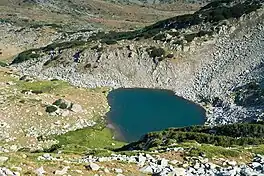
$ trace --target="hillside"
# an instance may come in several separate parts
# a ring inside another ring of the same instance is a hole
[[[43,1],[43,0],[38,1],[30,0],[27,1],[17,0],[0,2],[1,14],[1,20],[14,22],[20,25],[36,25],[40,26],[49,24],[55,27],[72,28],[75,30],[88,29],[96,27],[110,28],[117,30],[136,28],[141,27],[147,24],[151,24],[153,22],[180,14],[189,13],[196,10],[201,6],[198,5],[187,4],[179,3],[175,3],[176,9],[169,9],[165,6],[160,6],[159,10],[150,6],[142,6],[135,4],[129,4],[129,5],[100,0],[87,0],[83,1],[79,0],[70,1],[52,0]]]
[[[248,84],[261,85],[263,80],[262,74],[263,50],[263,42],[258,39],[263,38],[263,9],[261,0],[236,2],[224,1],[208,4],[193,14],[189,14],[173,17],[134,31],[122,32],[104,32],[74,33],[51,44],[41,48],[26,51],[21,53],[11,63],[24,74],[30,74],[46,79],[58,78],[69,82],[74,85],[86,87],[110,86],[115,88],[120,87],[141,87],[170,89],[180,96],[200,104],[207,109],[207,124],[211,125],[256,120],[262,117],[263,109],[262,105],[250,106],[239,103],[236,90]],[[73,74],[69,75],[67,70],[74,70]],[[51,57],[50,52],[55,52]],[[261,99],[262,94],[258,94]]]
[[[78,0],[63,1],[59,0],[1,0],[0,5],[0,158],[0,175],[6,176],[33,175],[41,176],[46,175],[129,176],[133,175],[174,176],[240,175],[245,176],[263,174],[264,166],[264,76],[264,0],[222,0],[210,2],[204,1],[130,1]],[[111,127],[106,116],[110,109],[107,93],[116,88],[146,88],[171,90],[177,95],[202,106],[206,111],[205,125],[176,128],[171,128],[146,134],[140,139],[129,144],[116,139],[116,132]]]

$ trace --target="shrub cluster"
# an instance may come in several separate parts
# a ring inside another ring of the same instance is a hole
[[[234,124],[218,126],[214,127],[200,126],[194,126],[182,128],[172,128],[159,132],[152,132],[147,134],[143,136],[141,140],[128,144],[119,150],[128,150],[133,149],[140,150],[144,150],[155,147],[163,146],[167,146],[173,143],[178,143],[190,141],[195,141],[199,143],[212,144],[217,146],[230,147],[236,145],[240,146],[249,145],[255,145],[264,144],[264,123],[243,123],[239,124]]]
[[[38,58],[40,56],[37,52],[39,51],[35,49],[30,49],[32,50],[28,50],[23,52],[19,54],[18,55],[12,62],[11,64],[15,64],[23,62],[34,58]]]

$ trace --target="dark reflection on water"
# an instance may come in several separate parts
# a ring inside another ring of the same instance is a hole
[[[172,91],[167,90],[151,89],[144,89],[137,88],[133,89],[117,89],[110,92],[108,96],[108,100],[111,107],[110,111],[107,115],[110,126],[115,130],[117,139],[129,142],[137,140],[144,134],[148,132],[162,130],[171,127],[180,127],[194,125],[199,125],[204,123],[205,119],[205,110],[201,107],[194,103],[174,95]]]

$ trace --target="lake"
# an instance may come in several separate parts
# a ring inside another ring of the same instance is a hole
[[[162,130],[171,127],[181,127],[193,125],[199,125],[204,124],[205,120],[205,110],[200,106],[194,103],[184,99],[175,95],[173,91],[166,90],[133,88],[129,89],[119,88],[121,89],[116,89],[110,92],[108,96],[108,102],[111,107],[110,113],[108,111],[107,117],[109,125],[107,126],[114,129],[116,138],[123,141],[130,142],[138,140],[143,135],[149,132]]]

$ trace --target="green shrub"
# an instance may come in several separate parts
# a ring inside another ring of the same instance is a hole
[[[78,40],[72,40],[74,41],[70,41],[58,43],[53,43],[45,47],[41,48],[42,51],[47,52],[51,51],[52,50],[58,49],[63,50],[65,49],[77,47],[85,45],[88,42],[84,41]]]
[[[53,104],[53,105],[57,106],[62,109],[67,109],[69,106],[69,102],[68,104],[65,100],[61,99],[56,100]]]
[[[62,102],[59,107],[59,108],[63,109],[67,109],[68,108],[68,104],[66,102]]]
[[[111,39],[109,40],[102,40],[101,42],[106,44],[109,45],[117,44],[117,40]]]
[[[0,61],[0,67],[4,67],[8,66],[8,64],[4,62]]]
[[[152,38],[154,39],[152,40],[161,40],[162,41],[166,39],[166,37],[164,33],[160,34],[158,34]]]
[[[193,41],[195,37],[198,37],[197,33],[190,33],[192,34],[188,34],[184,36],[185,40],[188,42],[189,42]]]
[[[236,124],[224,125],[214,127],[202,126],[195,126],[180,128],[172,128],[159,132],[155,132],[149,133],[143,136],[139,141],[131,143],[125,146],[118,150],[136,149],[137,150],[148,149],[159,146],[168,146],[173,142],[177,143],[181,143],[191,141],[195,141],[202,144],[212,144],[218,146],[229,147],[234,146],[257,145],[264,144],[264,124],[260,123],[244,123],[240,124]]]
[[[32,93],[37,94],[42,94],[44,92],[41,90],[32,90]]]
[[[60,105],[63,101],[63,99],[60,99],[56,100],[53,104],[53,105],[60,106]]]
[[[30,49],[32,50],[28,50],[23,52],[19,54],[18,55],[12,62],[11,64],[15,64],[23,62],[29,60],[40,57],[40,54],[38,54],[39,50],[37,49]]]
[[[160,57],[164,56],[165,54],[165,50],[163,48],[159,48],[153,47],[149,53],[149,56],[153,58]]]
[[[57,107],[53,105],[50,105],[46,107],[46,112],[49,113],[55,112],[58,108]]]

